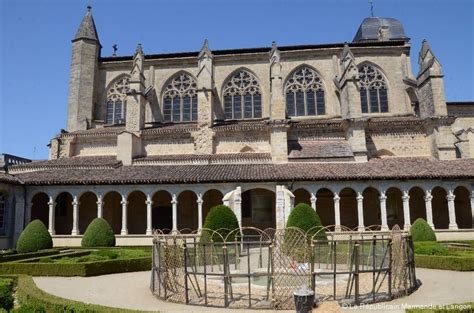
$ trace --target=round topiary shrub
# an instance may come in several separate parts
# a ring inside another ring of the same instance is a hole
[[[230,232],[240,227],[239,226],[237,218],[232,209],[227,206],[223,205],[217,205],[210,209],[209,213],[207,214],[203,228],[205,233],[207,228],[208,229],[216,231],[225,239]],[[210,234],[202,234],[205,235],[211,239],[216,242],[222,241],[222,237],[218,236]]]
[[[300,203],[294,207],[289,216],[287,222],[286,227],[295,227],[300,229],[307,233],[310,238],[315,234],[318,233],[315,239],[320,240],[327,240],[327,237],[319,216],[312,207],[304,203]]]
[[[81,243],[81,247],[111,247],[115,246],[116,242],[115,236],[114,232],[112,228],[106,220],[102,218],[95,218],[89,225],[86,230],[83,236]]]
[[[19,253],[34,252],[39,250],[52,248],[53,246],[52,238],[43,222],[37,219],[29,223],[20,235],[17,242],[16,248]]]
[[[436,241],[436,236],[434,231],[433,230],[425,220],[421,218],[419,218],[415,220],[415,222],[411,225],[410,230],[411,235],[413,241]]]

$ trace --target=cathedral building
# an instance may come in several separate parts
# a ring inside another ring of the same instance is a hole
[[[351,42],[280,47],[274,42],[271,47],[215,50],[205,41],[200,51],[163,54],[147,54],[139,43],[133,56],[102,56],[99,37],[89,8],[72,42],[67,128],[50,140],[49,160],[31,162],[6,155],[4,172],[0,174],[0,245],[11,247],[29,220],[40,219],[46,224],[56,245],[80,244],[81,236],[94,217],[103,217],[109,222],[117,235],[118,244],[151,244],[150,237],[154,229],[189,232],[201,228],[209,208],[221,203],[233,208],[241,227],[282,228],[295,204],[302,202],[310,204],[331,229],[359,232],[390,229],[397,224],[406,230],[416,218],[425,218],[441,239],[473,239],[474,185],[474,102],[446,102],[442,66],[426,40],[418,56],[419,72],[412,73],[410,41],[398,19],[372,17],[364,19]]]

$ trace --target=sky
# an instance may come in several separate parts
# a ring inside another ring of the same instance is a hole
[[[0,153],[8,153],[34,159],[46,159],[48,155],[47,144],[66,124],[69,73],[71,57],[71,41],[86,11],[86,6],[91,5],[102,48],[102,56],[111,56],[113,43],[118,45],[118,55],[132,55],[138,43],[142,43],[144,54],[151,54],[199,50],[206,37],[212,50],[237,48],[268,47],[274,39],[279,46],[351,42],[362,20],[371,14],[368,0],[294,0],[290,1],[264,0],[177,0],[173,1],[147,0],[0,0]],[[414,75],[418,72],[417,58],[423,38],[427,40],[443,67],[447,101],[474,101],[474,0],[373,0],[374,16],[392,17],[401,21],[412,44],[411,56]]]

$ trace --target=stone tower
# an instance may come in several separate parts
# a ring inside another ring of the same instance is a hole
[[[95,81],[97,76],[98,64],[98,59],[100,55],[101,46],[98,37],[94,21],[92,16],[91,7],[89,7],[72,42],[72,57],[70,73],[69,93],[68,100],[68,118],[67,127],[68,131],[84,130],[88,128],[93,118],[93,113],[95,101]]]

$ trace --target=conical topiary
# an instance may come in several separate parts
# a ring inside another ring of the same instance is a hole
[[[412,238],[413,241],[436,241],[436,236],[434,231],[433,230],[426,221],[422,218],[419,218],[415,220],[415,222],[411,225],[410,230],[410,231]]]
[[[308,204],[300,203],[294,207],[289,216],[287,222],[286,227],[295,227],[300,229],[312,237],[314,234],[318,233],[315,239],[322,240],[327,240],[326,234],[320,219],[318,215],[313,208],[311,208]]]
[[[223,205],[217,205],[210,209],[209,213],[207,214],[203,228],[218,231],[219,234],[225,239],[229,233],[229,232],[239,228],[238,220],[232,209],[227,206]],[[222,241],[222,239],[218,236],[212,236],[212,241]],[[207,234],[210,236],[211,234]]]
[[[81,247],[111,247],[115,246],[116,242],[115,236],[114,232],[112,228],[106,220],[102,218],[95,218],[89,225],[86,230],[83,236],[81,243]]]
[[[43,222],[37,219],[29,223],[20,235],[17,242],[16,248],[19,253],[34,252],[39,250],[52,248],[53,246],[52,238]]]

